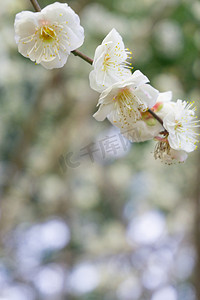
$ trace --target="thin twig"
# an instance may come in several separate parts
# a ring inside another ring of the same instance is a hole
[[[87,62],[92,65],[93,64],[93,60],[79,51],[78,50],[75,50],[71,52],[76,56],[78,56]]]
[[[163,121],[155,112],[150,109],[148,109],[148,112],[160,123],[163,127]]]
[[[162,131],[162,134],[166,135],[167,133],[168,135],[168,131],[164,128],[163,124],[163,120],[153,111],[154,110],[148,109],[148,112],[162,125],[164,129],[164,131]]]
[[[166,135],[167,133],[168,135],[168,131],[164,128],[163,124],[163,120],[153,111],[154,110],[148,109],[148,112],[162,125],[164,129],[164,131],[162,131],[162,134]]]
[[[41,8],[38,2],[36,1],[38,0],[30,0],[34,8],[37,12],[40,12],[41,10]]]

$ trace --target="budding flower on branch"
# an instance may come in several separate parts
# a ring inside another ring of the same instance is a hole
[[[90,72],[89,78],[90,80],[90,84],[91,88],[99,92],[101,92],[115,83],[119,81],[123,81],[132,74],[130,68],[132,70],[131,63],[127,62],[127,59],[130,58],[129,54],[133,54],[129,51],[130,50],[125,48],[122,38],[115,28],[113,28],[98,47],[96,48],[93,64],[94,70]]]
[[[15,28],[15,39],[18,46],[18,51],[24,56],[48,69],[61,68],[66,62],[71,51],[76,49],[82,45],[84,40],[84,30],[82,26],[80,26],[80,20],[77,14],[65,3],[56,2],[47,6],[39,12],[22,11],[16,15],[14,26]]]

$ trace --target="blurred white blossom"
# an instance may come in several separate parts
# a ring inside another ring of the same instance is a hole
[[[177,297],[177,293],[175,289],[171,286],[166,286],[159,290],[154,293],[152,298],[150,299],[153,300],[175,300],[179,299]]]
[[[77,265],[72,271],[69,278],[69,279],[67,283],[67,287],[75,294],[83,294],[91,291],[97,287],[99,283],[99,275],[96,267],[89,263],[84,263]]]
[[[136,243],[140,244],[147,245],[155,243],[165,235],[165,221],[164,217],[160,212],[156,211],[149,211],[138,217],[132,220],[129,224],[127,230],[127,238],[129,242],[133,245]]]
[[[164,19],[157,24],[154,29],[155,46],[160,53],[161,53],[161,55],[171,59],[176,57],[180,54],[183,49],[183,41],[182,30],[179,24],[176,22],[170,20]]]

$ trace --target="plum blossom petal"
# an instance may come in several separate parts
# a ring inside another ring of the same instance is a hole
[[[97,121],[101,121],[105,120],[105,119],[112,109],[112,102],[111,104],[107,104],[107,105],[104,104],[99,107],[99,109],[93,116]]]
[[[147,98],[148,100],[148,106],[149,108],[154,106],[155,102],[155,98],[156,100],[158,96],[158,91],[150,85],[144,84],[136,88],[134,93],[137,98],[140,99],[141,103],[147,103]]]

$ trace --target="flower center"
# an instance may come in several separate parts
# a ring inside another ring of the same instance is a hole
[[[50,27],[45,25],[46,26],[41,27],[40,29],[39,36],[43,41],[44,42],[49,42],[56,39],[56,33],[54,29]]]
[[[141,115],[136,97],[134,96],[133,92],[130,87],[125,87],[121,89],[120,89],[115,97],[113,97],[116,112],[118,116],[118,118],[117,119],[125,125],[129,126],[132,122],[136,122],[136,120],[141,119]]]
[[[107,71],[106,70],[110,64],[111,63],[110,59],[111,61],[111,58],[108,53],[106,55],[105,53],[103,64],[103,71]]]
[[[178,121],[176,120],[175,122],[176,124],[174,128],[176,130],[183,128],[182,124]]]
[[[122,103],[127,104],[133,104],[133,100],[132,102],[133,96],[129,88],[125,87],[126,88],[121,89],[118,93],[114,100],[115,100]]]

